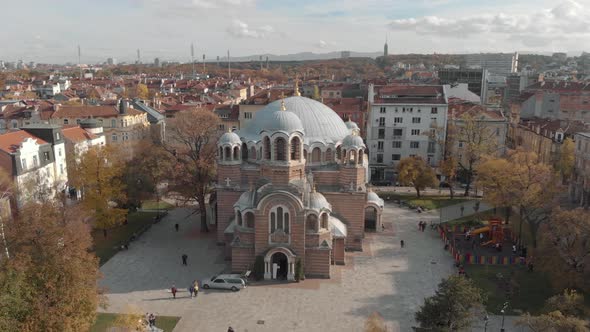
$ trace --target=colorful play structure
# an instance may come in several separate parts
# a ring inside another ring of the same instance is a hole
[[[457,264],[477,264],[508,265],[525,264],[525,258],[514,255],[511,251],[511,245],[517,241],[515,235],[509,228],[504,225],[502,220],[498,218],[493,218],[485,222],[488,224],[473,230],[468,230],[464,225],[454,225],[442,224],[439,228],[440,234],[446,249],[450,252]],[[478,241],[479,237],[483,232],[484,236],[483,241],[473,247],[473,241]],[[495,244],[499,244],[505,249],[498,251],[494,248]]]
[[[497,243],[504,243],[504,228],[501,220],[497,218],[493,218],[488,221],[488,225],[477,229],[469,233],[472,235],[477,235],[481,233],[487,233],[487,237],[489,240],[480,245],[483,246],[493,245]]]

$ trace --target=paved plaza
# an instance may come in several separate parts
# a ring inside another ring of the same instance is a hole
[[[174,332],[195,331],[226,331],[229,325],[238,331],[362,331],[367,315],[378,311],[384,318],[390,331],[412,331],[414,313],[426,297],[432,295],[441,279],[455,272],[450,254],[442,250],[442,244],[436,232],[429,229],[420,233],[417,226],[418,220],[438,221],[437,211],[420,214],[387,203],[383,216],[387,228],[385,232],[367,235],[364,252],[348,254],[346,266],[336,266],[331,280],[308,279],[300,283],[251,286],[237,293],[216,290],[202,291],[196,299],[190,299],[187,288],[195,278],[203,279],[228,268],[221,252],[223,248],[216,246],[213,235],[202,235],[198,230],[199,216],[186,217],[190,212],[184,209],[176,209],[161,222],[156,224],[126,251],[120,252],[101,268],[104,278],[101,283],[107,290],[110,305],[106,312],[123,312],[128,303],[135,305],[145,312],[182,317]],[[169,289],[174,283],[180,290],[176,300],[172,299]],[[188,256],[188,266],[181,266],[181,256],[185,252]],[[494,317],[487,331],[498,326],[499,317]],[[174,230],[174,223],[180,223],[180,232]],[[399,247],[402,239],[407,243],[403,250]],[[522,331],[509,327],[506,331]],[[473,331],[484,330],[482,325]]]

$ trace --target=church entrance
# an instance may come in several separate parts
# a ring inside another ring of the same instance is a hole
[[[365,230],[368,231],[375,232],[377,228],[377,220],[378,216],[377,215],[377,211],[374,207],[370,206],[365,208]]]
[[[272,279],[281,280],[287,280],[288,270],[288,258],[283,252],[277,252],[272,255],[271,261],[272,263],[271,265]]]

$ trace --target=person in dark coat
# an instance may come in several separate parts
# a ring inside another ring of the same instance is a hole
[[[401,240],[400,243],[401,248],[404,248],[405,244],[404,240]]]
[[[180,257],[182,257],[182,263],[185,267],[187,265],[187,261],[188,257],[186,254],[184,254]]]
[[[180,231],[179,230],[179,225],[177,222],[174,227],[175,227],[176,232]]]

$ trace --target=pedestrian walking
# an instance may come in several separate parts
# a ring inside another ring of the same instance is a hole
[[[385,229],[385,227],[383,223],[382,224],[382,231],[386,230]]]
[[[188,256],[185,254],[183,254],[182,257],[182,263],[185,267],[187,264],[187,260]]]
[[[400,243],[401,248],[404,248],[405,242],[404,244],[404,240],[401,240]]]
[[[180,231],[179,230],[179,225],[177,222],[174,227],[175,227],[176,232]]]
[[[512,252],[515,256],[517,253],[517,248],[515,244],[513,244],[512,247]]]
[[[227,331],[228,332],[234,332],[234,329],[230,326]]]
[[[152,312],[149,316],[149,326],[151,327],[155,327],[156,321],[156,317]]]
[[[192,285],[191,284],[188,288],[190,295],[191,299],[193,297],[194,291],[194,286]]]
[[[463,216],[465,207],[462,205],[461,204],[460,211],[460,215]]]
[[[174,300],[176,297],[177,289],[174,284],[171,288],[171,290]]]
[[[199,289],[199,285],[198,280],[195,280],[193,284],[194,292],[194,296],[197,297]]]
[[[146,312],[145,315],[145,321],[149,324],[147,325],[151,326],[151,323],[150,314]]]

